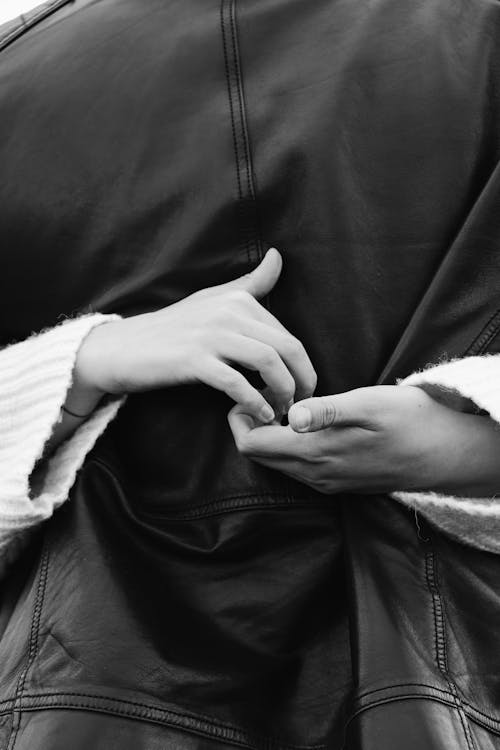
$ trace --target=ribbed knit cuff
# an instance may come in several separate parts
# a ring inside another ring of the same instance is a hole
[[[465,358],[444,363],[413,374],[403,380],[399,381],[398,385],[420,387],[452,408],[468,411],[467,405],[471,402],[480,410],[487,412],[493,420],[500,424],[500,354]],[[500,497],[465,498],[431,492],[410,492],[393,492],[392,497],[419,512],[433,524],[452,536],[478,548],[498,553],[500,549]]]
[[[70,320],[0,351],[0,575],[8,562],[12,560],[25,542],[27,533],[46,519],[64,502],[86,455],[117,412],[124,400],[120,398],[104,403],[63,442],[47,460],[42,480],[30,496],[30,477],[56,424],[61,418],[61,409],[72,382],[72,374],[78,350],[86,335],[97,325],[121,319],[114,315],[91,314]]]

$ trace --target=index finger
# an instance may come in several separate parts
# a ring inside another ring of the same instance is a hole
[[[283,263],[282,256],[276,248],[269,248],[262,259],[256,267],[247,273],[233,280],[207,288],[202,292],[212,294],[219,294],[226,291],[235,290],[246,292],[254,298],[259,299],[267,295],[273,288],[277,282],[281,273]]]
[[[306,436],[295,433],[289,426],[272,425],[256,426],[254,419],[249,415],[243,412],[241,406],[237,405],[228,414],[228,421],[239,451],[245,455],[276,457],[295,457],[301,453],[300,447]]]

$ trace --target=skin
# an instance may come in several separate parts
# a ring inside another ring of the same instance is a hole
[[[488,496],[500,493],[500,432],[494,420],[448,407],[417,387],[378,386],[358,389],[342,394],[313,398],[317,377],[304,347],[258,301],[274,288],[283,264],[279,252],[272,248],[254,271],[229,283],[202,290],[162,310],[102,325],[92,330],[80,347],[75,366],[73,384],[67,396],[66,407],[80,415],[92,412],[105,393],[122,394],[187,383],[204,383],[228,394],[236,404],[227,417],[238,449],[250,459],[288,475],[321,492],[332,495],[340,492],[373,493],[400,490],[428,490],[466,496]],[[71,434],[82,421],[65,413],[48,444],[49,451]],[[255,389],[236,367],[258,371],[267,385],[262,393]],[[288,412],[289,425],[280,426],[282,415]]]
[[[377,386],[353,390],[342,394],[308,399],[294,404],[289,413],[289,425],[285,427],[278,425],[260,426],[237,405],[227,416],[239,451],[252,460],[288,475],[325,494],[345,492],[365,494],[407,490],[432,491],[459,496],[487,497],[500,493],[500,427],[488,417],[458,411],[438,402],[420,388],[409,386]]]
[[[90,413],[105,394],[124,394],[189,383],[204,383],[227,394],[260,424],[270,422],[286,413],[295,398],[311,397],[316,386],[316,373],[302,344],[258,301],[273,289],[281,273],[282,260],[278,251],[272,247],[255,270],[231,282],[201,290],[172,305],[154,312],[100,325],[91,331],[79,349],[73,375],[73,385],[68,394],[65,406],[71,411],[84,415]],[[63,411],[63,419],[57,426],[49,445],[49,451],[71,434],[81,421]],[[237,367],[259,372],[267,387],[265,394],[253,387]]]

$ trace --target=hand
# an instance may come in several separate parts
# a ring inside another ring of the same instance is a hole
[[[285,413],[294,399],[311,396],[317,383],[315,371],[302,344],[287,331],[281,323],[256,300],[271,292],[280,275],[282,266],[281,255],[272,248],[254,271],[231,282],[199,291],[178,302],[158,311],[100,325],[91,331],[83,343],[76,361],[76,376],[82,387],[97,389],[102,393],[126,393],[189,383],[204,383],[224,392],[262,423],[272,421],[275,416],[271,403],[278,412]],[[234,365],[258,371],[266,384],[266,396],[250,384]]]
[[[417,386],[377,386],[358,389],[337,395],[309,399],[293,405],[288,413],[289,425],[283,428],[279,424],[258,427],[239,405],[230,410],[228,418],[238,449],[252,460],[282,472],[325,494],[344,492],[365,493],[389,492],[399,490],[431,490],[447,494],[471,496],[487,496],[500,492],[500,429],[490,418],[456,411],[436,401]]]

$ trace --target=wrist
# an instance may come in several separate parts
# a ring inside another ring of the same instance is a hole
[[[429,459],[432,479],[423,486],[408,488],[418,491],[432,491],[441,494],[468,497],[482,497],[500,494],[500,426],[489,417],[462,413],[456,413],[453,422],[454,430],[449,432],[446,441],[444,434],[440,449],[433,450],[433,457]]]
[[[110,321],[96,326],[89,332],[80,345],[76,358],[73,373],[72,399],[71,403],[75,404],[73,397],[79,402],[92,403],[97,404],[103,396],[113,391],[108,385],[109,378],[107,374],[112,349],[109,337],[109,329],[118,323],[116,321]],[[79,414],[79,409],[75,407],[75,411]]]
[[[83,380],[75,366],[73,374],[73,382],[67,393],[65,402],[63,406],[65,413],[74,418],[83,418],[91,414],[95,409],[105,394],[101,389]]]

